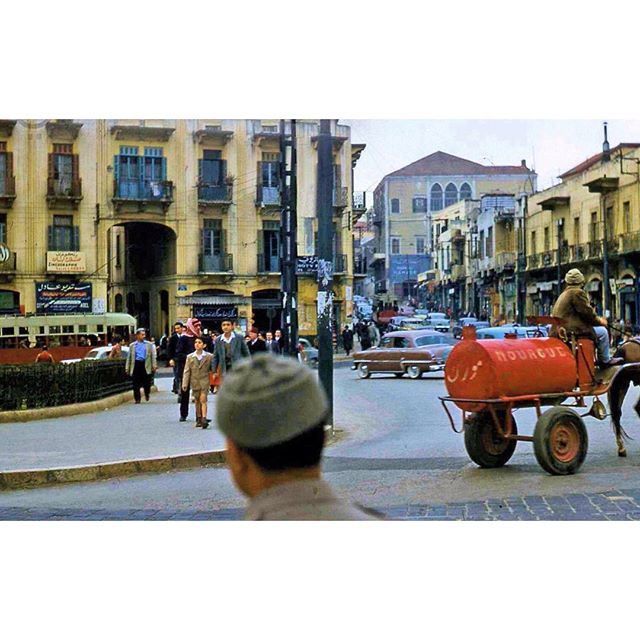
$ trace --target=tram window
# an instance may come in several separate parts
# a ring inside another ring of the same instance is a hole
[[[104,325],[100,324],[98,325],[97,326],[97,333],[104,333]]]
[[[64,325],[62,328],[62,333],[74,333],[74,326],[72,325]]]
[[[44,335],[46,333],[45,328],[44,326],[40,326],[39,329],[38,333],[41,335]]]
[[[15,331],[15,327],[3,327],[2,330],[2,336],[10,336],[14,335]]]
[[[28,327],[19,327],[19,329],[18,330],[20,335],[28,335],[29,331]]]
[[[60,332],[60,326],[57,325],[53,325],[49,327],[49,332],[48,330],[49,335],[55,334],[59,334]]]
[[[79,325],[78,329],[78,333],[86,333],[87,331],[87,325]]]

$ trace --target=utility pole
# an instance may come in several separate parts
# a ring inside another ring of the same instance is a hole
[[[282,319],[281,326],[284,344],[284,351],[291,356],[297,356],[298,332],[298,313],[297,309],[298,291],[298,285],[296,269],[297,265],[297,163],[296,140],[296,120],[290,120],[290,132],[287,134],[284,120],[280,120],[280,177],[281,217],[281,231],[280,252]]]
[[[317,248],[318,266],[317,327],[319,354],[319,378],[329,400],[330,407],[329,424],[333,425],[333,355],[332,332],[333,310],[333,203],[333,165],[330,120],[320,120],[320,129],[318,139],[317,192],[318,244]]]

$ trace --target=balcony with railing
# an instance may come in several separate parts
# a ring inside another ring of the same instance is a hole
[[[505,271],[514,270],[516,265],[517,260],[517,256],[516,252],[510,252],[504,251],[497,254],[495,258],[495,263],[496,271]]]
[[[598,259],[602,257],[602,240],[593,240],[588,242],[587,246],[588,250],[588,258],[593,259]]]
[[[494,208],[494,220],[498,222],[506,222],[513,221],[515,217],[515,207],[503,206],[499,206]]]
[[[348,191],[347,187],[343,187],[339,186],[334,186],[332,197],[332,203],[334,208],[343,208],[347,206],[348,195]]]
[[[527,269],[535,269],[540,267],[542,262],[541,258],[542,254],[536,253],[537,254],[532,254],[528,256],[527,263]]]
[[[280,191],[279,187],[269,186],[264,186],[258,183],[257,188],[256,203],[260,208],[275,207],[279,207],[281,202]]]
[[[221,254],[215,255],[199,254],[199,273],[225,273],[233,271],[233,258],[232,254]]]
[[[16,193],[15,178],[13,174],[13,154],[9,152],[0,152],[0,207],[11,208],[16,197]]]
[[[280,273],[280,260],[278,255],[270,255],[262,253],[258,253],[257,256],[257,273]]]
[[[81,178],[72,179],[64,178],[48,178],[47,183],[47,193],[46,198],[50,207],[69,204],[75,207],[83,199]]]
[[[8,256],[8,260],[0,261],[0,275],[12,275],[16,273],[16,256],[15,252],[11,252]]]
[[[624,234],[621,238],[622,243],[621,246],[621,251],[624,253],[640,252],[640,231]]]
[[[197,185],[198,193],[198,200],[199,204],[204,206],[217,204],[226,205],[230,205],[232,202],[233,188],[231,184],[209,184],[201,182]]]
[[[354,258],[353,272],[354,276],[363,277],[367,275],[367,260],[365,256],[356,255]]]
[[[334,274],[343,274],[347,273],[347,256],[343,254],[336,254],[334,257]]]
[[[137,204],[140,209],[148,205],[156,204],[161,206],[165,212],[173,201],[173,181],[167,181],[142,179],[141,180],[121,178],[118,180],[114,180],[114,190],[113,203],[118,207],[128,203]]]

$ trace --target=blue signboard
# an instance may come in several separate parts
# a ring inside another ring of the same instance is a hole
[[[423,254],[410,255],[391,255],[390,260],[389,279],[393,282],[398,282],[417,281],[417,274],[427,271],[431,268],[431,257]]]
[[[48,314],[92,313],[92,287],[91,283],[67,283],[41,282],[35,283],[36,293],[36,313]]]

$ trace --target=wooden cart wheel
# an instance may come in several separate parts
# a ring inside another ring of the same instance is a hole
[[[566,475],[576,473],[586,458],[588,447],[588,435],[583,421],[577,413],[570,408],[557,406],[550,409],[543,413],[536,423],[533,439],[534,451],[537,461],[544,470],[553,475]]]
[[[464,441],[467,452],[472,461],[482,468],[497,468],[505,465],[513,455],[518,441],[504,438],[498,432],[492,416],[488,410],[470,415],[465,422],[464,429]],[[500,425],[505,425],[506,415],[505,411],[496,411]],[[512,434],[517,435],[517,427],[515,419],[512,415]]]

